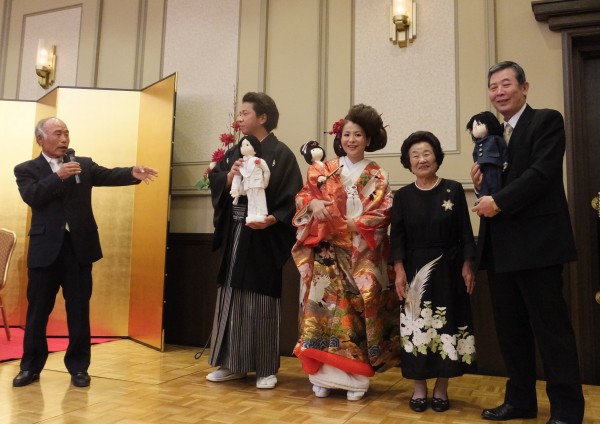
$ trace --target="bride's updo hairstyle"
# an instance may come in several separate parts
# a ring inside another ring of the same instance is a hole
[[[370,139],[370,144],[365,149],[366,152],[373,152],[381,149],[385,147],[387,143],[387,133],[383,125],[382,119],[379,113],[373,107],[363,104],[359,104],[351,107],[344,119],[344,125],[348,122],[352,122],[360,126],[364,132],[366,137]],[[341,145],[341,137],[336,137],[334,141],[334,150],[337,156],[347,156]]]

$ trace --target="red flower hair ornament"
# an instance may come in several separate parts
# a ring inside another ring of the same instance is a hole
[[[335,133],[335,139],[341,139],[341,135],[345,121],[344,118],[340,118],[338,121],[334,122],[334,123],[331,130],[327,132],[329,133],[327,134],[334,135]]]

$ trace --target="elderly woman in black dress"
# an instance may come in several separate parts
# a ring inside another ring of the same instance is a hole
[[[439,140],[430,132],[420,131],[412,134],[404,141],[401,150],[401,163],[417,177],[415,182],[400,189],[394,195],[391,218],[391,256],[396,274],[395,284],[398,295],[403,302],[400,318],[402,345],[401,365],[403,377],[414,380],[414,392],[409,404],[415,412],[425,411],[429,404],[427,397],[427,379],[436,378],[431,405],[433,411],[442,412],[450,408],[447,392],[449,378],[459,376],[474,369],[475,349],[469,298],[475,284],[472,262],[475,256],[475,247],[465,195],[460,183],[439,177],[437,173],[444,156]]]

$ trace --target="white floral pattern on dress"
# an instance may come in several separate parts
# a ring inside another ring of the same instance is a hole
[[[457,334],[449,334],[437,332],[446,324],[445,312],[446,314],[446,307],[436,307],[435,312],[432,310],[431,301],[424,301],[421,309],[420,316],[415,319],[408,318],[403,308],[400,316],[402,344],[404,351],[416,355],[421,354],[426,355],[428,351],[439,354],[443,359],[458,360],[465,363],[470,364],[475,360],[475,340],[473,335],[468,332],[467,326],[459,327]]]

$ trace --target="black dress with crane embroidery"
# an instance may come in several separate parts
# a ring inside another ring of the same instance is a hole
[[[443,179],[437,186],[429,190],[421,190],[414,183],[404,187],[395,193],[392,210],[391,227],[391,261],[403,260],[407,278],[407,297],[402,306],[400,317],[402,344],[401,368],[403,376],[410,379],[448,378],[474,372],[476,355],[469,296],[462,275],[462,268],[465,258],[475,258],[475,245],[464,190],[459,182]]]

